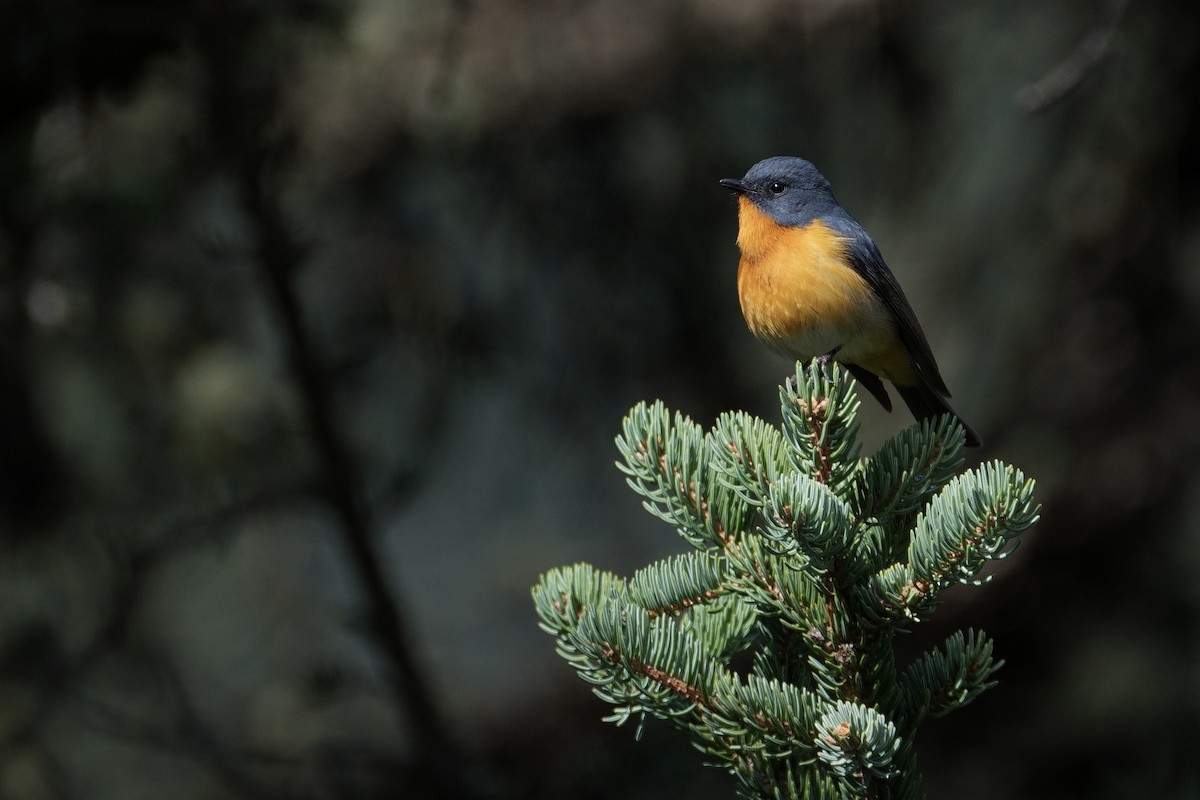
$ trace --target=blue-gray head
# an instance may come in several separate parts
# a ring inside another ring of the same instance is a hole
[[[815,218],[841,209],[833,195],[828,180],[806,159],[787,156],[775,156],[758,162],[740,179],[721,179],[720,184],[740,194],[781,224],[792,226],[803,226]]]

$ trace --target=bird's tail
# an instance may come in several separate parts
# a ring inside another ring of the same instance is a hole
[[[954,416],[965,430],[965,442],[967,446],[977,446],[981,445],[981,439],[971,426],[966,423],[948,403],[944,397],[924,384],[913,386],[896,386],[897,391],[916,419],[921,420],[946,414]]]

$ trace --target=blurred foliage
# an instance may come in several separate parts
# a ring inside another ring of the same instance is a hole
[[[1192,797],[1199,791],[1200,14],[1192,2],[10,0],[0,6],[0,797],[729,796],[730,783],[698,784],[649,754],[671,741],[648,729],[651,747],[594,731],[601,704],[573,706],[571,681],[527,620],[526,588],[547,563],[584,559],[616,572],[667,554],[611,469],[611,435],[633,401],[658,397],[706,424],[725,408],[772,417],[777,380],[789,367],[754,343],[739,319],[733,277],[734,210],[716,180],[774,153],[806,155],[832,180],[839,198],[873,233],[922,319],[958,407],[993,454],[1038,475],[1045,514],[1038,536],[988,590],[949,605],[927,633],[913,634],[913,653],[960,626],[956,606],[994,636],[1008,663],[1003,687],[923,737],[924,770],[932,797]],[[879,442],[909,420],[864,409],[864,430]]]

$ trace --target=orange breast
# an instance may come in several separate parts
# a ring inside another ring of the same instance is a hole
[[[860,364],[885,377],[908,370],[907,355],[895,334],[890,315],[865,279],[847,263],[848,240],[817,220],[802,228],[781,226],[743,197],[739,199],[739,229],[738,244],[742,254],[738,272],[739,299],[748,327],[756,337],[788,358],[806,360],[841,347],[836,360]]]

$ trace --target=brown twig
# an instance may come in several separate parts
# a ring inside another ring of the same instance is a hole
[[[1108,20],[1089,31],[1071,53],[1040,79],[1024,86],[1016,92],[1014,99],[1020,109],[1030,115],[1041,113],[1060,101],[1078,87],[1095,67],[1109,52],[1117,29],[1128,5],[1128,0],[1118,0],[1110,13]]]

